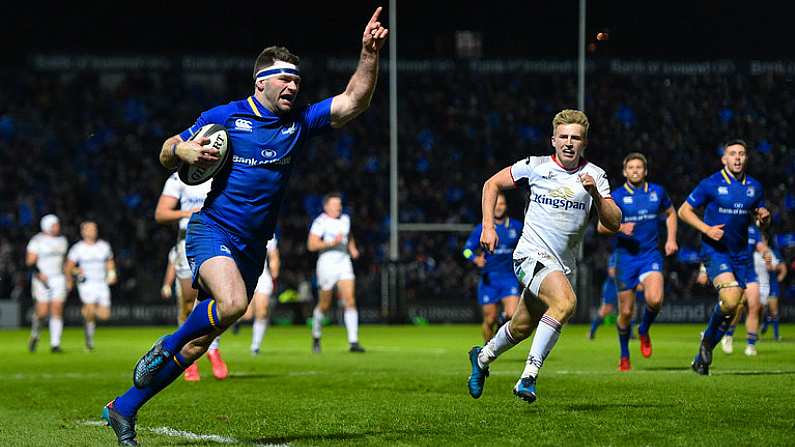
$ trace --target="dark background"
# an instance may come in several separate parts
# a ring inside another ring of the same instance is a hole
[[[354,55],[365,23],[377,5],[389,6],[387,2],[345,0],[341,2],[134,2],[109,2],[80,6],[71,3],[19,2],[4,10],[0,38],[6,48],[6,61],[21,61],[32,52],[86,52],[102,54],[151,53],[161,54],[208,53],[230,55],[250,55],[271,44],[283,44],[298,54],[323,54]],[[592,55],[625,58],[662,59],[735,58],[785,59],[793,56],[793,32],[782,2],[748,1],[602,1],[588,2],[588,40],[594,43],[596,32],[609,31],[609,41],[600,43]],[[567,58],[576,57],[578,32],[578,0],[548,2],[415,1],[398,1],[399,55],[407,58],[450,57],[454,54],[454,32],[460,30],[481,31],[483,38],[483,57],[544,57]],[[388,23],[388,11],[381,20]]]

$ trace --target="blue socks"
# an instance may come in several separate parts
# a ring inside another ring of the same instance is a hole
[[[644,335],[648,334],[649,329],[651,325],[654,321],[659,313],[659,310],[653,310],[647,305],[644,310],[641,323],[638,328],[638,335]]]
[[[772,325],[773,327],[774,338],[778,340],[780,338],[779,329],[779,320],[777,315],[769,317]]]
[[[748,332],[747,335],[747,344],[750,345],[755,345],[757,341],[758,337],[757,333],[753,332]]]
[[[170,352],[179,352],[185,344],[199,337],[210,334],[215,330],[220,328],[220,321],[215,301],[212,299],[207,299],[198,303],[182,325],[178,329],[177,331],[167,337],[164,341],[164,348]]]
[[[134,385],[126,392],[122,395],[116,398],[113,405],[115,410],[126,417],[134,416],[142,405],[180,376],[186,367],[189,366],[187,362],[181,354],[177,352],[157,374],[151,384],[147,387],[138,389]]]
[[[631,331],[630,327],[622,328],[617,324],[617,327],[619,340],[621,355],[622,359],[624,357],[629,358],[629,350],[628,346],[630,335],[630,331]]]
[[[721,311],[719,303],[718,305],[717,303],[708,322],[707,327],[704,333],[703,341],[709,350],[713,349],[729,329],[732,320],[734,316],[733,313],[725,314]]]
[[[733,324],[728,327],[728,328],[725,332],[724,336],[733,336],[737,325]]]
[[[597,329],[603,323],[604,319],[602,318],[597,314],[597,316],[593,319],[590,330],[589,335],[590,339],[594,337]]]

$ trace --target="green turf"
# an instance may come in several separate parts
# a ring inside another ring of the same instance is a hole
[[[745,358],[739,341],[731,357],[716,350],[712,377],[697,376],[688,369],[701,326],[659,325],[653,329],[654,358],[641,359],[636,342],[632,341],[633,372],[618,373],[616,332],[603,326],[596,341],[585,340],[585,326],[567,326],[538,379],[539,400],[531,406],[514,398],[511,392],[530,346],[527,340],[495,362],[482,399],[469,398],[465,383],[469,368],[465,352],[480,339],[477,326],[412,327],[364,326],[360,335],[367,354],[348,354],[342,327],[327,328],[322,355],[311,354],[308,328],[276,327],[268,331],[262,355],[253,358],[248,352],[250,330],[224,337],[221,347],[233,375],[223,383],[212,378],[207,360],[201,359],[202,381],[188,384],[181,379],[143,408],[138,418],[139,438],[143,445],[247,445],[288,444],[292,446],[373,445],[384,446],[517,445],[791,445],[795,440],[795,341],[795,325],[782,326],[785,342],[761,340],[757,358]],[[163,328],[112,329],[99,327],[96,352],[84,353],[80,329],[67,329],[61,356],[48,353],[46,341],[36,355],[26,352],[26,331],[0,331],[0,445],[114,445],[112,430],[97,425],[103,404],[131,385],[131,368],[141,353],[163,332]],[[224,438],[196,440],[161,433],[168,429]]]

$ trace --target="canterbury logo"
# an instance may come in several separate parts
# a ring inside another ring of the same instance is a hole
[[[554,198],[558,198],[570,200],[574,198],[575,194],[573,190],[566,186],[564,186],[550,192],[549,196]]]

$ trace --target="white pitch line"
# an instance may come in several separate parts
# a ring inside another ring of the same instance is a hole
[[[163,426],[154,428],[144,427],[139,427],[138,430],[165,436],[184,439],[192,441],[199,441],[212,442],[222,444],[247,444],[247,443],[232,437],[213,434],[199,434],[188,431],[175,429],[168,427]],[[106,422],[102,420],[85,420],[78,421],[80,425],[91,426],[107,426]],[[267,444],[253,443],[252,446],[257,447],[289,447],[289,444]]]

